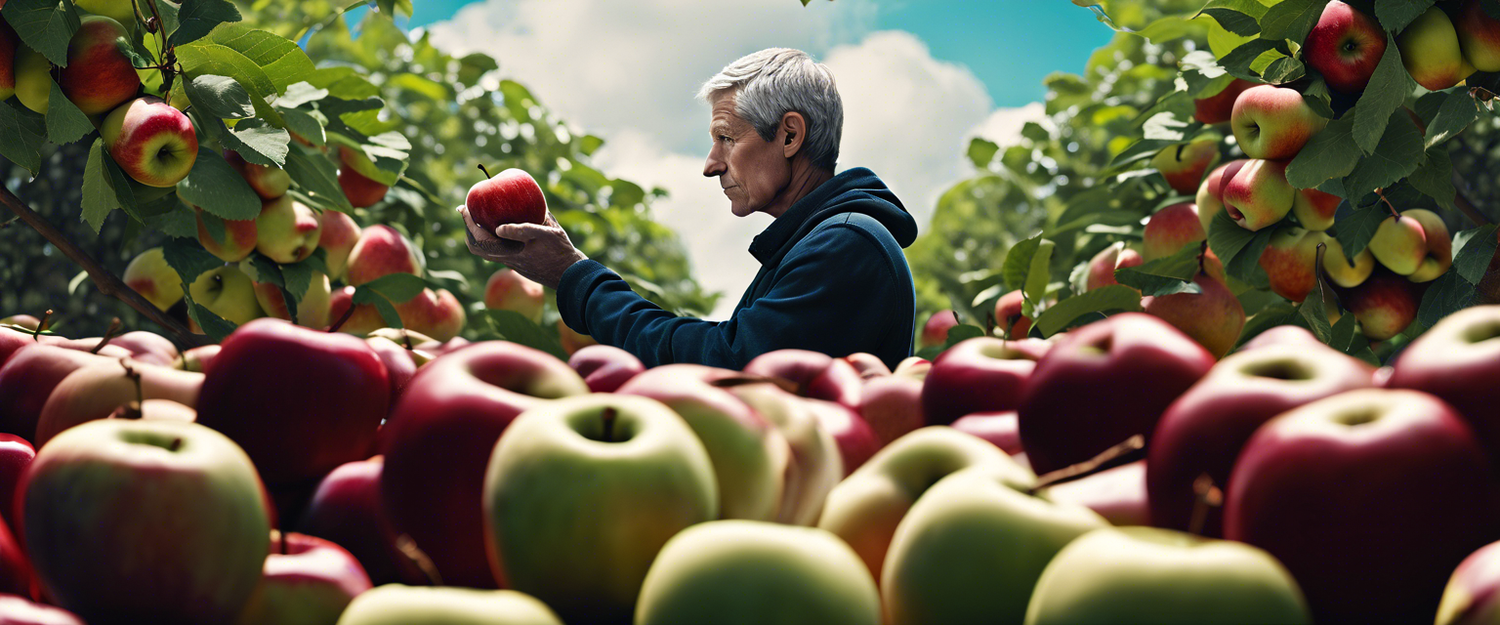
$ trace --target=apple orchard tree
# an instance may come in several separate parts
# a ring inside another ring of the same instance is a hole
[[[717,298],[696,285],[676,233],[650,220],[649,205],[662,192],[606,176],[588,162],[604,140],[571,129],[519,83],[499,78],[497,60],[480,53],[456,58],[434,49],[425,33],[405,33],[390,17],[411,12],[410,1],[353,2],[342,8],[323,3],[227,2],[223,0],[137,2],[142,13],[128,24],[131,62],[138,68],[142,94],[166,97],[191,120],[200,148],[190,173],[173,187],[149,187],[129,178],[111,155],[96,125],[65,97],[51,97],[42,114],[11,98],[0,105],[0,166],[8,191],[2,203],[25,217],[5,221],[0,236],[0,309],[36,315],[50,308],[71,334],[101,334],[115,314],[130,328],[149,318],[184,339],[189,319],[217,341],[234,327],[188,297],[165,313],[137,296],[117,278],[131,257],[159,245],[185,285],[225,263],[200,245],[194,206],[213,240],[223,241],[225,220],[255,218],[262,200],[220,154],[231,149],[253,164],[283,168],[290,176],[289,196],[316,211],[345,211],[361,225],[390,224],[409,237],[426,261],[424,276],[398,275],[360,286],[354,300],[376,306],[389,325],[401,326],[393,306],[429,288],[451,290],[469,313],[464,335],[474,338],[502,336],[562,354],[553,323],[539,327],[515,313],[482,310],[484,279],[497,268],[468,253],[457,207],[485,164],[492,171],[518,166],[540,180],[550,206],[582,251],[615,267],[638,291],[669,310],[705,314]],[[19,45],[41,53],[54,67],[67,61],[68,44],[85,15],[69,2],[9,0],[0,14],[21,35]],[[295,306],[314,274],[326,268],[322,250],[303,261],[280,265],[256,251],[238,265],[259,281],[274,283]],[[340,167],[353,168],[388,191],[369,207],[354,208],[339,183]],[[372,9],[352,31],[343,14],[366,5]]]

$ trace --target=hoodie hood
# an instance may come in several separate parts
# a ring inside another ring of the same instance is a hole
[[[821,185],[795,203],[752,241],[749,251],[763,264],[773,264],[809,232],[825,220],[835,215],[847,213],[860,213],[874,218],[886,228],[901,247],[906,249],[917,237],[917,226],[915,220],[891,190],[870,169],[858,167],[844,171]]]

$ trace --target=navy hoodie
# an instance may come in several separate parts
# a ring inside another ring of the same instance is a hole
[[[885,184],[869,169],[853,168],[835,176],[792,205],[753,240],[749,251],[763,265],[727,321],[717,322],[675,316],[640,297],[616,274],[593,260],[580,261],[565,271],[557,290],[557,302],[563,321],[574,330],[635,354],[648,367],[674,363],[693,363],[739,370],[755,356],[778,349],[798,348],[840,357],[857,352],[871,352],[892,368],[911,354],[915,317],[913,280],[901,249],[910,245],[918,235],[915,221]]]

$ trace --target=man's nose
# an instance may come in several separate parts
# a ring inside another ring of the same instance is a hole
[[[723,175],[727,170],[727,166],[722,161],[718,159],[716,154],[711,151],[706,160],[703,175],[706,177],[713,177]]]

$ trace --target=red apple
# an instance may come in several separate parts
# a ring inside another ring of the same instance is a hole
[[[431,559],[446,584],[476,587],[495,587],[484,545],[484,522],[480,504],[486,465],[500,435],[520,412],[551,399],[587,393],[589,389],[577,373],[552,355],[511,342],[493,341],[474,344],[436,359],[420,369],[391,413],[383,434],[385,463],[381,489],[385,508],[398,531],[408,534]]]
[[[1260,427],[1242,449],[1231,475],[1224,512],[1225,537],[1261,547],[1283,563],[1304,591],[1315,622],[1425,622],[1435,615],[1446,578],[1466,556],[1495,539],[1500,522],[1500,488],[1488,458],[1472,431],[1450,406],[1435,397],[1417,391],[1368,389],[1343,393],[1287,412]]]
[[[922,405],[923,380],[905,375],[889,375],[868,379],[862,390],[859,412],[870,426],[883,446],[927,424]]]
[[[62,432],[85,422],[107,418],[118,408],[138,399],[166,399],[191,407],[196,404],[205,376],[168,367],[134,363],[127,368],[122,361],[104,360],[72,372],[54,387],[38,416],[34,440],[39,448]]]
[[[643,373],[646,369],[639,359],[625,350],[616,347],[603,345],[595,345],[582,348],[569,357],[568,363],[585,381],[592,392],[612,393],[638,374]]]
[[[418,367],[413,351],[405,348],[388,338],[376,336],[366,338],[367,344],[376,352],[387,370],[391,394],[390,406],[394,406],[416,372]]]
[[[1235,101],[1242,92],[1257,84],[1241,79],[1235,79],[1218,94],[1204,98],[1195,100],[1195,119],[1205,124],[1216,124],[1230,121],[1233,108]]]
[[[919,342],[919,348],[927,348],[946,344],[948,331],[953,327],[959,324],[955,311],[949,310],[935,312],[929,316],[923,326]]]
[[[370,333],[387,325],[379,311],[373,304],[353,304],[354,286],[346,286],[331,294],[329,319],[331,324],[344,320],[338,331],[364,338]],[[353,305],[354,310],[345,320],[345,315]]]
[[[14,65],[17,54],[17,46],[20,42],[18,37],[7,21],[0,20],[0,100],[9,99],[15,92],[15,78]]]
[[[1024,453],[1020,440],[1018,428],[1018,418],[1015,411],[972,413],[958,419],[950,425],[953,429],[970,434],[990,442],[1012,456]]]
[[[341,163],[338,175],[338,182],[347,199],[354,208],[366,208],[374,205],[383,199],[395,181],[394,177],[383,180],[371,179],[379,172],[371,161],[361,153],[346,146],[341,146],[339,151]]]
[[[485,286],[484,299],[486,307],[493,310],[510,310],[524,315],[534,323],[540,324],[542,317],[545,301],[544,287],[539,283],[528,279],[509,268],[503,268],[491,275]]]
[[[795,395],[830,401],[852,408],[859,407],[862,381],[857,371],[845,361],[817,352],[795,349],[780,349],[756,357],[746,364],[743,370],[746,375],[779,378],[792,382],[795,386]]]
[[[167,366],[171,366],[179,353],[177,347],[168,339],[151,331],[135,330],[111,338],[108,344],[129,350],[131,354],[131,359],[148,364]]]
[[[520,223],[542,224],[546,220],[547,205],[542,190],[534,178],[524,170],[511,168],[477,183],[470,190],[466,198],[466,205],[475,223],[491,233],[502,224]]]
[[[418,565],[397,547],[398,536],[383,508],[380,497],[380,484],[384,461],[381,455],[369,459],[346,463],[325,476],[316,489],[296,528],[299,532],[333,541],[356,557],[374,585],[393,583],[421,584],[429,582]]]
[[[1059,484],[1045,489],[1046,496],[1054,502],[1075,504],[1089,508],[1116,526],[1141,526],[1152,525],[1148,502],[1147,482],[1148,462],[1143,460],[1121,465],[1075,480]]]
[[[390,226],[379,224],[365,228],[349,254],[347,265],[347,283],[351,286],[358,286],[392,273],[408,273],[421,276],[424,268],[423,260],[413,244],[402,234]]]
[[[0,432],[17,435],[28,440],[34,440],[39,417],[53,389],[68,375],[88,365],[112,362],[106,358],[85,352],[51,345],[34,344],[23,347],[12,354],[0,371]]]
[[[842,358],[853,367],[862,379],[868,380],[872,378],[891,374],[891,370],[879,357],[867,352],[858,352]]]
[[[1482,9],[1480,0],[1465,0],[1459,10],[1459,17],[1454,23],[1464,59],[1478,71],[1485,72],[1500,72],[1500,21]]]
[[[1356,316],[1364,337],[1379,341],[1391,338],[1402,332],[1415,320],[1422,296],[1423,285],[1416,284],[1381,267],[1362,283],[1346,292],[1341,299],[1343,306]]]
[[[1213,218],[1219,213],[1223,211],[1224,187],[1245,164],[1249,162],[1248,159],[1240,159],[1222,165],[1210,172],[1199,189],[1195,199],[1199,221],[1205,234],[1209,231]]]
[[[1232,112],[1231,123],[1236,140],[1247,157],[1254,159],[1290,159],[1296,156],[1311,137],[1325,127],[1329,120],[1318,115],[1304,100],[1301,93],[1291,88],[1266,85],[1249,88],[1237,98]]]
[[[1491,543],[1470,555],[1461,562],[1450,578],[1439,606],[1435,625],[1479,625],[1494,621],[1500,608],[1496,603],[1500,596],[1500,543]]]
[[[1200,222],[1196,205],[1190,201],[1165,207],[1153,214],[1144,226],[1142,259],[1147,262],[1173,255],[1184,247],[1200,243],[1208,237]]]
[[[1335,0],[1326,5],[1318,21],[1304,41],[1302,55],[1306,63],[1321,74],[1331,89],[1350,93],[1364,90],[1384,53],[1387,45],[1386,34],[1373,19],[1343,2]]]
[[[1275,345],[1287,345],[1316,348],[1327,346],[1308,330],[1299,326],[1289,325],[1281,325],[1269,329],[1257,335],[1242,345],[1239,351],[1244,352]]]
[[[466,316],[462,305],[452,293],[445,289],[423,289],[422,293],[408,301],[395,304],[395,308],[404,327],[429,336],[438,341],[445,341],[457,336],[465,324]]]
[[[135,96],[141,87],[141,81],[131,61],[120,50],[130,45],[128,33],[121,23],[108,17],[94,15],[82,18],[79,27],[68,43],[67,64],[57,71],[57,82],[63,94],[86,115],[97,115],[105,113]]]
[[[322,227],[317,245],[326,251],[325,263],[331,279],[340,280],[344,276],[348,259],[361,234],[360,227],[348,214],[332,210],[324,210],[321,217]]]
[[[1494,400],[1494,383],[1500,376],[1500,306],[1475,306],[1456,312],[1444,318],[1410,344],[1395,361],[1393,371],[1387,383],[1388,387],[1420,390],[1445,400],[1460,412],[1492,454],[1500,454],[1500,404]]]
[[[1020,404],[1030,376],[1040,360],[1051,349],[1051,344],[1039,339],[1008,341],[991,337],[975,337],[958,343],[938,357],[926,377],[922,391],[923,411],[930,425],[946,425],[963,416],[974,413],[1014,410]]]
[[[560,317],[556,323],[556,327],[559,333],[559,338],[564,351],[570,356],[584,347],[599,344],[591,336],[578,333],[571,328],[570,329]]]
[[[1024,302],[1024,294],[1019,289],[1008,292],[997,300],[995,308],[995,330],[998,335],[1008,338],[1025,338],[1031,327],[1033,321],[1023,314]]]
[[[1085,461],[1134,435],[1144,435],[1149,441],[1159,416],[1173,401],[1206,374],[1214,363],[1214,357],[1196,342],[1159,318],[1140,313],[1123,313],[1077,328],[1038,361],[1018,410],[1021,439],[1028,458],[1039,476]]]
[[[320,237],[321,221],[312,209],[288,196],[284,196],[263,202],[263,208],[255,221],[257,230],[256,249],[276,263],[283,264],[297,263],[309,257],[317,247]]]
[[[172,187],[186,177],[193,167],[198,153],[198,142],[195,130],[187,116],[158,97],[144,96],[129,101],[114,108],[100,125],[100,136],[116,163],[132,178],[145,185],[155,187]]]
[[[1245,324],[1246,317],[1242,304],[1221,280],[1201,270],[1192,281],[1202,289],[1200,293],[1180,293],[1142,298],[1141,306],[1146,313],[1164,320],[1200,344],[1216,358],[1221,358],[1233,348]]]
[[[0,433],[0,515],[7,526],[14,526],[17,519],[13,505],[15,499],[14,495],[25,470],[34,458],[36,453],[32,444],[18,435]]]
[[[1235,223],[1248,230],[1257,231],[1280,221],[1290,213],[1296,201],[1297,193],[1286,180],[1285,172],[1288,161],[1250,160],[1237,170],[1224,184],[1222,198],[1224,209]]]
[[[1108,285],[1118,284],[1114,274],[1117,269],[1142,265],[1144,261],[1139,252],[1117,243],[1100,251],[1091,259],[1086,279],[1085,290],[1089,291]]]
[[[245,179],[252,189],[264,200],[272,200],[285,195],[289,188],[291,180],[289,175],[285,170],[278,167],[262,165],[248,162],[239,154],[231,150],[224,150],[223,155],[228,164]]]
[[[861,466],[880,449],[881,445],[870,425],[855,411],[840,404],[813,399],[809,399],[806,404],[813,410],[821,427],[831,435],[837,444],[843,469],[842,477],[846,477]]]
[[[1220,157],[1218,142],[1213,140],[1202,140],[1170,147],[1162,150],[1151,160],[1151,166],[1157,169],[1166,180],[1171,188],[1181,195],[1193,195],[1198,189],[1205,173],[1217,163]]]
[[[0,593],[18,595],[38,600],[42,595],[40,583],[26,554],[17,538],[10,529],[10,522],[0,523]],[[16,499],[12,496],[11,502]]]
[[[266,559],[260,583],[236,622],[246,625],[273,623],[285,625],[314,625],[335,623],[354,597],[372,588],[371,581],[355,557],[337,544],[317,537],[296,533],[283,533],[273,530],[271,534],[272,552]]]
[[[275,319],[261,319],[240,327],[222,342],[222,350],[204,380],[198,406],[198,422],[228,435],[244,448],[268,483],[294,483],[319,477],[343,463],[367,457],[379,425],[388,412],[389,377],[378,355],[364,341],[338,333],[319,332]]]
[[[1261,424],[1295,407],[1350,390],[1369,387],[1372,383],[1373,367],[1322,345],[1268,345],[1227,357],[1169,407],[1159,421],[1150,447],[1146,475],[1151,496],[1152,525],[1218,537],[1222,535],[1220,509],[1207,507],[1200,528],[1190,527],[1196,500],[1193,482],[1206,473],[1218,488],[1227,489],[1234,462],[1244,444]]]

